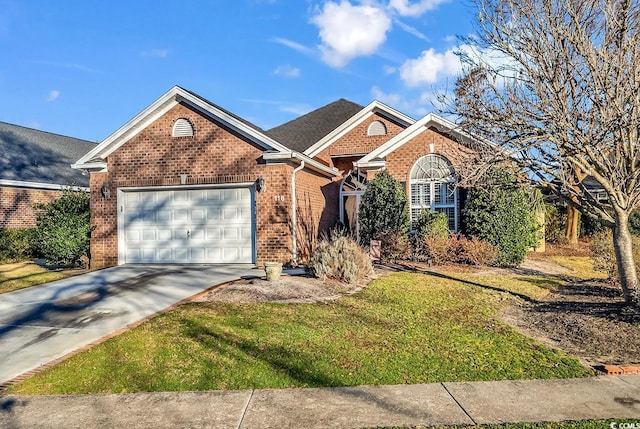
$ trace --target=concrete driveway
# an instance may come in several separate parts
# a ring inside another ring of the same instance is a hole
[[[0,385],[14,378],[82,347],[213,286],[244,277],[260,276],[262,272],[249,265],[197,265],[163,266],[123,265],[0,295]]]

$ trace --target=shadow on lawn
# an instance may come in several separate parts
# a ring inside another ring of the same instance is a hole
[[[344,387],[337,392],[339,396],[364,399],[386,410],[412,417],[420,416],[415,410],[403,407],[401,403],[395,403],[388,398],[383,398],[366,391],[357,386],[346,386],[343,382],[319,369],[314,369],[315,356],[299,349],[295,350],[277,345],[258,345],[252,341],[228,332],[218,332],[200,323],[190,323],[184,327],[186,335],[198,342],[203,346],[222,355],[229,354],[229,349],[240,352],[254,359],[267,364],[279,373],[285,374],[295,382],[290,385],[280,386],[285,388],[306,387],[318,388],[325,387]],[[260,385],[253,388],[260,388]]]
[[[535,285],[552,291],[551,297],[557,298],[553,300],[539,300],[520,293],[469,280],[461,279],[442,273],[420,269],[414,266],[399,264],[395,264],[385,267],[400,271],[409,271],[428,275],[494,291],[505,293],[523,300],[531,306],[536,312],[553,313],[575,313],[630,323],[640,323],[640,309],[631,306],[623,300],[621,290],[600,284],[591,280],[579,280],[566,276],[546,275],[541,273],[545,278],[538,280],[530,278],[518,277]],[[579,297],[591,297],[591,300],[580,300]]]

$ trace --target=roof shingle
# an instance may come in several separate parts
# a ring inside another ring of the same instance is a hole
[[[294,151],[303,152],[364,108],[365,107],[345,99],[340,99],[277,127],[271,129],[265,132],[266,135]]]
[[[7,123],[0,121],[0,179],[8,180],[54,184],[66,186],[89,186],[89,175],[83,175],[81,171],[72,169],[70,165],[96,146],[96,144],[88,141],[37,130]]]

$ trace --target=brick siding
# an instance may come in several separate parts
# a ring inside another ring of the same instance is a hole
[[[46,204],[58,198],[62,195],[61,191],[31,189],[7,187],[0,187],[0,228],[18,229],[36,226],[36,219],[33,205],[37,203],[42,203]]]
[[[272,260],[286,262],[291,259],[291,243],[290,224],[291,203],[290,180],[293,167],[287,164],[267,165],[262,160],[263,150],[231,130],[201,115],[181,103],[169,111],[115,151],[107,159],[108,173],[91,173],[91,199],[93,232],[91,243],[92,268],[117,265],[118,259],[117,212],[117,188],[175,185],[180,184],[180,174],[187,174],[187,185],[254,182],[261,176],[265,179],[265,192],[255,193],[256,203],[257,263]],[[180,118],[186,118],[193,124],[195,132],[193,137],[171,137],[173,123]],[[111,199],[103,199],[100,189],[105,182],[109,184]]]
[[[372,151],[404,130],[403,127],[377,114],[372,115],[331,145],[319,153],[316,157],[329,165],[341,169],[347,167],[344,162],[340,161],[342,156],[347,155],[363,155]],[[383,122],[387,130],[387,134],[379,136],[367,136],[369,125],[375,121]],[[352,168],[349,167],[348,172]],[[335,159],[331,158],[334,155]]]

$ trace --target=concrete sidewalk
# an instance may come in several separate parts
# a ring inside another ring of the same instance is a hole
[[[64,428],[71,427],[94,428],[235,428],[239,429],[262,428],[350,428],[396,426],[464,425],[596,419],[637,419],[640,426],[640,375],[594,377],[582,379],[443,383],[435,384],[330,388],[164,393],[151,393],[116,395],[39,396],[0,396],[0,428]]]

